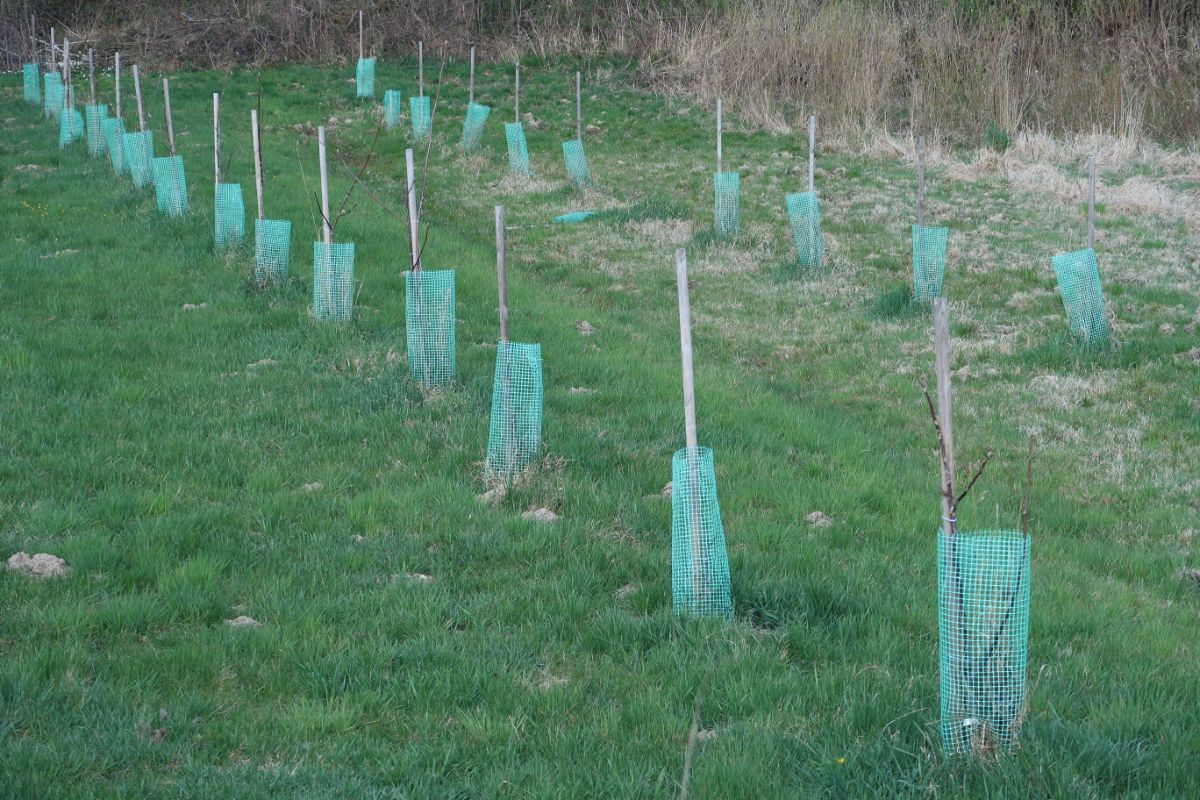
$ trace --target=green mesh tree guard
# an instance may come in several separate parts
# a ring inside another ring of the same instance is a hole
[[[912,253],[914,276],[913,291],[914,301],[920,303],[928,303],[941,296],[947,252],[948,228],[912,225]]]
[[[410,115],[413,134],[414,139],[423,140],[429,136],[431,131],[431,113],[430,98],[426,96],[411,96],[409,100],[410,106]]]
[[[125,133],[123,119],[109,117],[102,122],[102,128],[111,165],[117,175],[128,172],[128,168],[124,155],[124,143]]]
[[[505,131],[510,171],[531,178],[531,172],[528,148],[522,123],[505,123]]]
[[[182,156],[177,155],[172,157],[155,157],[152,161],[156,198],[159,212],[167,216],[181,216],[187,212],[189,208],[186,180]]]
[[[500,341],[498,345],[486,463],[488,476],[507,480],[525,468],[536,454],[541,442],[543,407],[543,377],[540,345]]]
[[[103,133],[103,123],[108,115],[108,106],[103,104],[85,106],[85,119],[86,139],[89,152],[92,157],[102,157],[106,151],[106,140]]]
[[[63,106],[63,87],[60,73],[54,72],[49,72],[44,75],[43,109],[45,118],[53,118],[57,120]]]
[[[355,243],[335,243],[328,245],[323,242],[314,242],[313,314],[316,320],[347,322],[352,319],[355,251]]]
[[[572,184],[577,190],[592,186],[592,180],[582,141],[578,139],[574,139],[563,142],[562,147],[566,169]]]
[[[40,74],[39,65],[35,63],[27,63],[23,65],[23,97],[25,101],[34,104],[40,104],[42,95],[41,90]]]
[[[384,93],[384,119],[385,127],[389,130],[395,129],[399,124],[402,107],[402,93],[398,90],[386,90]]]
[[[63,109],[59,116],[59,137],[58,141],[59,147],[63,148],[84,137],[84,124],[82,114],[77,110],[68,107]]]
[[[816,191],[788,194],[785,200],[799,265],[805,269],[820,269],[823,263],[824,251],[824,241],[821,226],[819,200]]]
[[[941,683],[941,733],[946,754],[991,754],[1014,746],[1025,718],[1028,629],[1030,601],[1030,540],[1026,535],[1013,531],[962,532],[952,537],[938,531],[938,559],[939,644]]]
[[[138,188],[144,188],[152,183],[153,179],[152,165],[153,151],[153,132],[148,130],[124,134],[123,142],[123,155],[134,185]]]
[[[718,238],[725,239],[735,237],[738,233],[740,225],[739,216],[740,175],[736,172],[714,173],[715,213],[715,231]]]
[[[455,300],[455,272],[451,270],[427,271],[405,272],[406,286],[405,320],[406,324],[408,364],[411,377],[423,386],[445,386],[454,379],[456,369]]]
[[[272,282],[285,282],[289,275],[290,245],[292,225],[290,221],[255,219],[255,279],[260,285]]]
[[[356,72],[356,92],[358,98],[373,98],[375,94],[375,76],[376,58],[360,58],[357,63]]]
[[[491,111],[489,106],[471,102],[468,105],[465,117],[461,143],[461,147],[464,151],[471,152],[479,149],[482,139],[483,129]]]
[[[216,186],[215,199],[214,232],[216,245],[222,248],[240,245],[245,235],[245,212],[241,184],[221,183]]]
[[[672,463],[672,585],[673,607],[677,615],[699,617],[732,617],[733,611],[727,550],[718,501],[712,450],[706,447],[685,448],[675,452]]]
[[[578,211],[574,212],[570,212],[557,216],[552,220],[556,223],[571,224],[577,224],[595,216],[596,212],[592,211]]]
[[[1087,344],[1099,344],[1108,340],[1110,333],[1095,251],[1089,247],[1081,250],[1052,256],[1052,261],[1071,333],[1082,338]]]

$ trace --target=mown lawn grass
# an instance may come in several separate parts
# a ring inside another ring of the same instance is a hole
[[[1101,266],[1117,318],[1117,347],[1090,352],[1067,339],[1048,257],[1083,238],[1078,204],[1033,194],[1001,178],[959,183],[932,169],[929,219],[952,227],[946,290],[953,302],[960,462],[995,447],[993,466],[962,511],[964,529],[1017,526],[1026,433],[1036,434],[1029,714],[1018,753],[992,764],[945,762],[937,736],[936,461],[917,378],[931,371],[928,313],[907,305],[911,173],[903,162],[823,151],[817,169],[832,262],[828,272],[783,281],[777,267],[791,257],[782,195],[806,182],[802,139],[731,129],[726,139],[727,168],[742,170],[744,235],[734,246],[711,241],[711,113],[636,89],[620,64],[591,64],[586,82],[587,152],[599,190],[581,198],[566,190],[559,143],[573,135],[572,63],[529,62],[521,78],[534,181],[507,181],[500,123],[510,116],[511,69],[481,68],[476,98],[495,106],[481,157],[458,158],[466,68],[449,68],[428,169],[426,267],[457,269],[459,381],[447,392],[427,397],[406,377],[403,308],[407,231],[401,218],[405,134],[383,134],[365,180],[336,236],[357,243],[358,304],[352,325],[319,327],[311,321],[311,241],[317,236],[315,124],[329,124],[336,203],[374,138],[376,107],[353,100],[352,67],[179,74],[171,80],[175,120],[194,210],[180,221],[159,218],[153,200],[76,147],[59,153],[56,135],[4,76],[0,157],[4,313],[0,315],[0,538],[4,553],[51,551],[71,562],[71,577],[46,583],[0,574],[0,795],[16,797],[661,797],[676,794],[697,691],[706,738],[695,754],[692,797],[1190,797],[1200,791],[1200,683],[1195,679],[1200,591],[1178,575],[1198,565],[1196,231],[1186,220],[1126,215],[1100,220]],[[679,623],[670,612],[670,503],[660,495],[682,435],[672,248],[691,246],[701,442],[714,448],[737,617],[730,623]],[[508,206],[512,338],[542,343],[547,381],[544,463],[496,509],[478,504],[497,331],[491,207]],[[266,291],[252,286],[252,250],[223,255],[212,249],[211,91],[223,91],[225,180],[239,182],[254,214],[247,117],[262,82],[268,217],[294,220],[292,282]],[[415,63],[380,61],[378,88],[415,88]],[[551,225],[554,214],[588,208],[607,212],[579,226]],[[520,512],[545,505],[563,516],[551,526],[522,521]],[[223,622],[244,613],[263,626],[235,631]],[[827,528],[805,522],[813,510],[833,519]],[[159,99],[146,98],[157,131]]]

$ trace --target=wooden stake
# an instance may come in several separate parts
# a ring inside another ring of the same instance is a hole
[[[89,48],[88,53],[89,77],[89,89],[90,105],[95,107],[96,103],[95,80],[94,75],[94,49]]]
[[[221,142],[219,116],[220,104],[220,97],[219,93],[213,93],[213,137],[214,145],[213,149],[214,155],[214,188],[221,183],[220,146]]]
[[[56,67],[57,52],[56,33],[56,29],[51,26],[50,33],[50,55],[48,65],[48,71],[53,71]]]
[[[423,41],[418,41],[418,48],[419,74],[419,96],[424,97],[423,47]]]
[[[583,126],[582,121],[581,88],[581,73],[577,70],[575,84],[576,105],[577,117],[577,140],[582,143]]]
[[[418,272],[420,268],[419,233],[419,225],[416,181],[413,150],[408,148],[405,153],[407,181],[407,197],[410,240],[410,267],[413,272]]]
[[[500,333],[501,342],[509,342],[509,315],[507,297],[506,264],[505,215],[505,209],[503,205],[496,205],[495,210],[495,221],[499,307]]]
[[[330,219],[326,143],[325,130],[324,126],[319,126],[318,131],[319,161],[320,173],[321,194],[323,229],[323,238],[326,245],[332,245],[332,228]]]
[[[359,59],[362,60],[364,56],[363,17],[363,12],[360,8],[358,15],[359,29],[359,37],[358,41],[359,49]]]
[[[476,58],[476,48],[471,46],[470,53],[469,101],[469,103],[474,103],[475,62]]]
[[[120,53],[116,52],[114,59],[115,89],[115,115],[119,120],[121,117],[121,100],[120,77],[121,72],[120,61]]]
[[[132,67],[132,73],[134,84],[138,116],[139,132],[146,132],[146,123],[140,81],[139,67],[136,63]]]
[[[941,469],[943,530],[949,538],[956,534],[956,525],[954,501],[955,496],[955,461],[953,435],[953,418],[949,342],[948,307],[946,299],[939,297],[934,300],[933,308],[935,364],[937,387],[937,415],[942,438],[941,446],[943,450]]]
[[[925,213],[925,143],[924,136],[920,136],[918,144],[918,173],[917,224],[924,227]]]
[[[164,113],[167,127],[169,151],[172,158],[176,155],[173,131],[173,125],[170,102],[169,89],[169,79],[164,76],[163,81]]]
[[[258,219],[265,220],[264,205],[264,195],[262,171],[262,163],[259,126],[257,113],[257,109],[251,109],[252,142],[255,173],[255,181],[257,200]]]
[[[1089,157],[1088,211],[1087,226],[1087,243],[1088,247],[1094,249],[1095,243],[1094,223],[1095,217],[1095,195],[1096,173],[1096,159],[1094,154]]]
[[[687,273],[686,249],[678,248],[675,253],[680,329],[685,419],[685,436],[686,446],[690,449],[698,446],[695,404],[692,342],[690,320],[690,306]]]
[[[723,153],[722,130],[722,99],[717,97],[716,114],[717,140],[716,148],[717,168],[718,173],[723,172]]]
[[[815,147],[816,119],[815,115],[811,115],[809,122],[809,185],[809,193],[815,192]]]
[[[63,47],[63,56],[61,65],[62,79],[65,86],[70,86],[70,43],[69,38],[64,38]]]
[[[36,63],[38,59],[37,27],[36,22],[36,15],[31,14],[31,30],[31,61]]]
[[[514,100],[515,112],[515,122],[520,123],[520,65],[518,61],[515,67],[515,96]]]

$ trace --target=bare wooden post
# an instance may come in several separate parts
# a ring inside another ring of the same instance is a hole
[[[38,51],[37,34],[36,15],[32,14],[30,15],[31,51],[31,62],[38,62]]]
[[[809,122],[809,168],[808,172],[809,178],[809,193],[815,192],[815,145],[816,119],[815,115],[811,115]]]
[[[168,136],[168,144],[171,157],[176,155],[173,131],[173,125],[170,102],[169,89],[169,79],[164,77],[163,82],[164,112]]]
[[[685,417],[685,443],[687,448],[688,478],[689,484],[687,494],[691,502],[690,514],[692,531],[691,548],[693,587],[693,603],[698,609],[701,602],[703,583],[702,554],[701,549],[702,519],[697,452],[698,444],[695,403],[693,360],[686,250],[678,247],[675,254],[680,330],[682,373]]]
[[[515,66],[515,93],[514,100],[515,122],[520,123],[520,63],[518,62]]]
[[[120,77],[121,72],[120,61],[120,54],[118,50],[114,57],[115,91],[115,115],[119,120],[121,117],[121,100]]]
[[[50,33],[50,53],[48,65],[48,71],[55,69],[57,53],[56,34],[56,29],[51,26]]]
[[[64,86],[70,87],[70,43],[69,38],[64,38],[63,47],[63,56],[61,66],[62,78]]]
[[[474,46],[470,48],[469,97],[469,104],[474,102],[475,65],[476,55],[476,49]]]
[[[221,141],[219,117],[220,103],[220,97],[219,93],[213,93],[213,137],[214,145],[213,149],[214,155],[214,186],[218,186],[221,182],[220,177],[221,168],[220,161],[220,145]]]
[[[364,38],[363,33],[363,12],[360,8],[358,15],[359,29],[358,46],[359,44],[359,60],[363,59],[364,55],[364,46],[363,42]]]
[[[410,267],[413,272],[418,272],[420,268],[419,235],[419,225],[416,181],[413,149],[407,149],[405,156],[406,163],[407,185],[406,191],[408,208],[410,243]]]
[[[95,80],[94,73],[94,49],[89,48],[88,53],[89,77],[89,89],[90,105],[95,107],[96,103]]]
[[[923,227],[925,216],[925,143],[924,136],[920,136],[918,143],[918,186],[917,209],[917,224]]]
[[[500,337],[501,342],[509,342],[509,316],[507,298],[506,265],[505,216],[505,209],[503,205],[496,205],[495,210],[495,221],[499,307]]]
[[[722,100],[719,96],[717,99],[716,112],[717,142],[716,146],[717,168],[718,173],[723,172],[723,153],[722,130]]]
[[[260,136],[257,109],[251,109],[252,142],[255,173],[255,181],[257,200],[258,219],[265,220],[264,205],[264,198]]]
[[[1094,223],[1095,217],[1095,195],[1096,173],[1096,159],[1094,154],[1089,157],[1088,209],[1087,228],[1087,243],[1088,247],[1094,249],[1095,243]]]
[[[581,91],[581,74],[579,70],[576,73],[575,87],[577,119],[577,138],[582,144],[582,135],[583,131],[582,116]]]
[[[318,131],[319,161],[321,193],[323,240],[327,246],[332,246],[332,229],[330,221],[326,143],[325,130],[324,126],[319,126]]]
[[[953,434],[953,417],[949,344],[948,306],[945,298],[939,297],[933,302],[935,366],[937,387],[937,416],[942,439],[940,445],[942,450],[941,467],[943,531],[949,538],[956,534],[955,501],[955,462]]]
[[[419,81],[419,96],[424,98],[424,82],[423,59],[423,41],[418,41]]]
[[[139,132],[146,132],[146,122],[141,89],[139,69],[138,64],[133,64],[132,69],[138,115]]]

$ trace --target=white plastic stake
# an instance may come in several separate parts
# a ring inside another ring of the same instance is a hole
[[[816,119],[815,115],[811,115],[809,122],[809,190],[810,194],[815,191],[815,149]]]
[[[499,301],[500,339],[503,343],[509,341],[509,316],[507,300],[505,224],[505,209],[503,205],[496,205],[495,210],[495,220],[497,259],[497,270]]]
[[[138,115],[139,132],[146,132],[146,122],[142,97],[139,69],[138,64],[133,64],[132,69]]]
[[[173,123],[171,111],[169,91],[169,79],[164,76],[163,81],[164,113],[167,129],[169,150],[172,157],[176,155],[173,131]]]
[[[265,219],[264,206],[264,197],[260,135],[257,110],[252,108],[250,112],[251,120],[253,155],[254,161],[258,219]]]
[[[1087,226],[1087,241],[1088,247],[1094,249],[1095,245],[1095,234],[1094,230],[1095,212],[1096,159],[1094,154],[1089,157],[1088,211]]]
[[[920,136],[918,142],[918,179],[917,218],[919,226],[924,226],[925,216],[925,141],[924,136]]]
[[[581,72],[577,71],[575,83],[576,104],[577,118],[577,138],[582,144],[582,135],[583,131],[582,116],[581,89]]]
[[[325,127],[321,125],[318,129],[319,160],[323,229],[323,238],[326,245],[332,245],[332,229],[330,221],[329,198],[327,170],[327,163]]]
[[[220,97],[219,93],[213,93],[213,126],[214,156],[214,186],[220,185],[220,147],[221,141],[219,117],[220,109]]]
[[[716,150],[717,162],[717,172],[721,173],[723,170],[722,166],[723,162],[722,119],[722,99],[717,97],[716,114],[717,140]]]
[[[473,45],[470,50],[469,104],[474,102],[475,63],[476,57],[476,49]]]
[[[407,180],[407,197],[410,239],[410,267],[413,272],[420,271],[419,232],[419,225],[416,180],[413,149],[406,149],[405,157]]]

